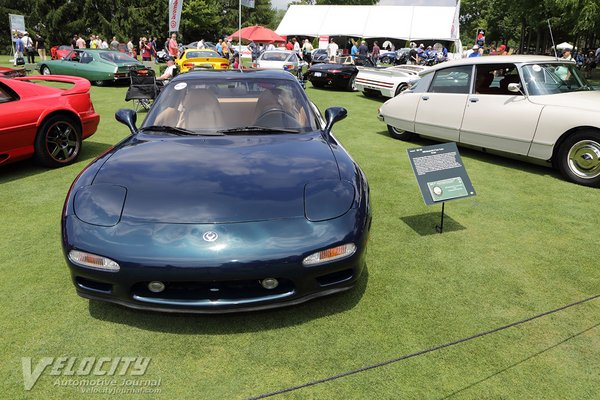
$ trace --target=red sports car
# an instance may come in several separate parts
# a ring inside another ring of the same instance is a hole
[[[23,68],[14,68],[0,67],[0,77],[5,78],[23,77],[26,76],[26,70]]]
[[[73,49],[73,47],[69,45],[61,45],[59,46],[55,46],[50,49],[51,54],[51,58],[54,60],[59,60],[68,55]]]
[[[100,117],[95,111],[90,98],[90,82],[84,78],[54,75],[56,76],[39,76],[21,77],[12,79],[0,78],[0,166],[6,164],[33,156],[40,163],[49,167],[60,167],[74,162],[80,153],[82,141],[96,132]],[[36,81],[48,81],[74,84],[66,90],[34,83]]]

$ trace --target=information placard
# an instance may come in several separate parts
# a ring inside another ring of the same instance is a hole
[[[417,148],[411,148],[407,150],[409,158],[424,200],[427,205],[434,204],[447,201],[476,195],[475,191],[465,169],[457,147],[455,143],[452,142]]]

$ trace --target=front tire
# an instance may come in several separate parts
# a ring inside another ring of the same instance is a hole
[[[600,187],[600,132],[589,130],[585,130],[576,133],[568,137],[560,146],[557,154],[556,165],[565,178],[572,182],[587,186],[596,187]]]
[[[415,135],[414,133],[399,129],[394,127],[390,125],[387,125],[389,135],[393,138],[405,141],[412,139]]]
[[[386,56],[381,59],[381,63],[385,64],[389,64],[391,63],[391,59],[387,56]]]
[[[95,80],[97,81],[93,81],[92,83],[99,87],[106,86],[107,82],[108,81],[99,80]]]
[[[44,121],[38,131],[35,141],[35,160],[46,167],[55,168],[71,164],[76,160],[79,155],[81,148],[81,134],[79,124],[71,117],[63,115],[54,115]]]
[[[44,65],[40,67],[40,74],[43,75],[51,75],[51,72],[48,66]]]

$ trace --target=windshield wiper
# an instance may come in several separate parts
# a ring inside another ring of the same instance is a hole
[[[143,127],[140,129],[146,131],[151,131],[164,132],[173,134],[178,135],[195,135],[195,132],[190,130],[178,127],[167,126],[163,125],[153,125],[151,126]]]
[[[278,128],[272,127],[250,126],[241,127],[221,130],[217,132],[225,134],[248,133],[275,133],[273,134],[282,133],[298,133],[301,131],[297,129]]]

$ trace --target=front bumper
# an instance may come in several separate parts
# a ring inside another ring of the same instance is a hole
[[[358,222],[354,210],[331,225],[330,221],[311,223],[305,220],[268,221],[255,224],[197,225],[137,224],[122,222],[111,228],[104,228],[83,223],[74,216],[64,218],[63,243],[65,255],[73,248],[108,257],[118,262],[121,268],[118,272],[104,271],[80,266],[67,259],[73,282],[79,295],[85,298],[111,302],[137,309],[171,312],[218,313],[259,310],[296,304],[352,288],[360,276],[365,265],[366,247],[370,220],[353,227]],[[303,258],[314,252],[340,243],[342,241],[353,241],[358,248],[351,257],[316,266],[306,267],[302,265]],[[197,234],[208,230],[216,231],[224,240],[218,244],[204,242]],[[275,289],[266,289],[259,283],[266,278],[276,278],[280,283]],[[163,282],[166,290],[154,294],[148,288],[148,284],[155,281]],[[308,240],[307,229],[321,233],[321,237]],[[248,237],[250,231],[260,231],[262,237]],[[283,230],[287,236],[277,236],[275,232]],[[295,231],[297,236],[288,234]]]

